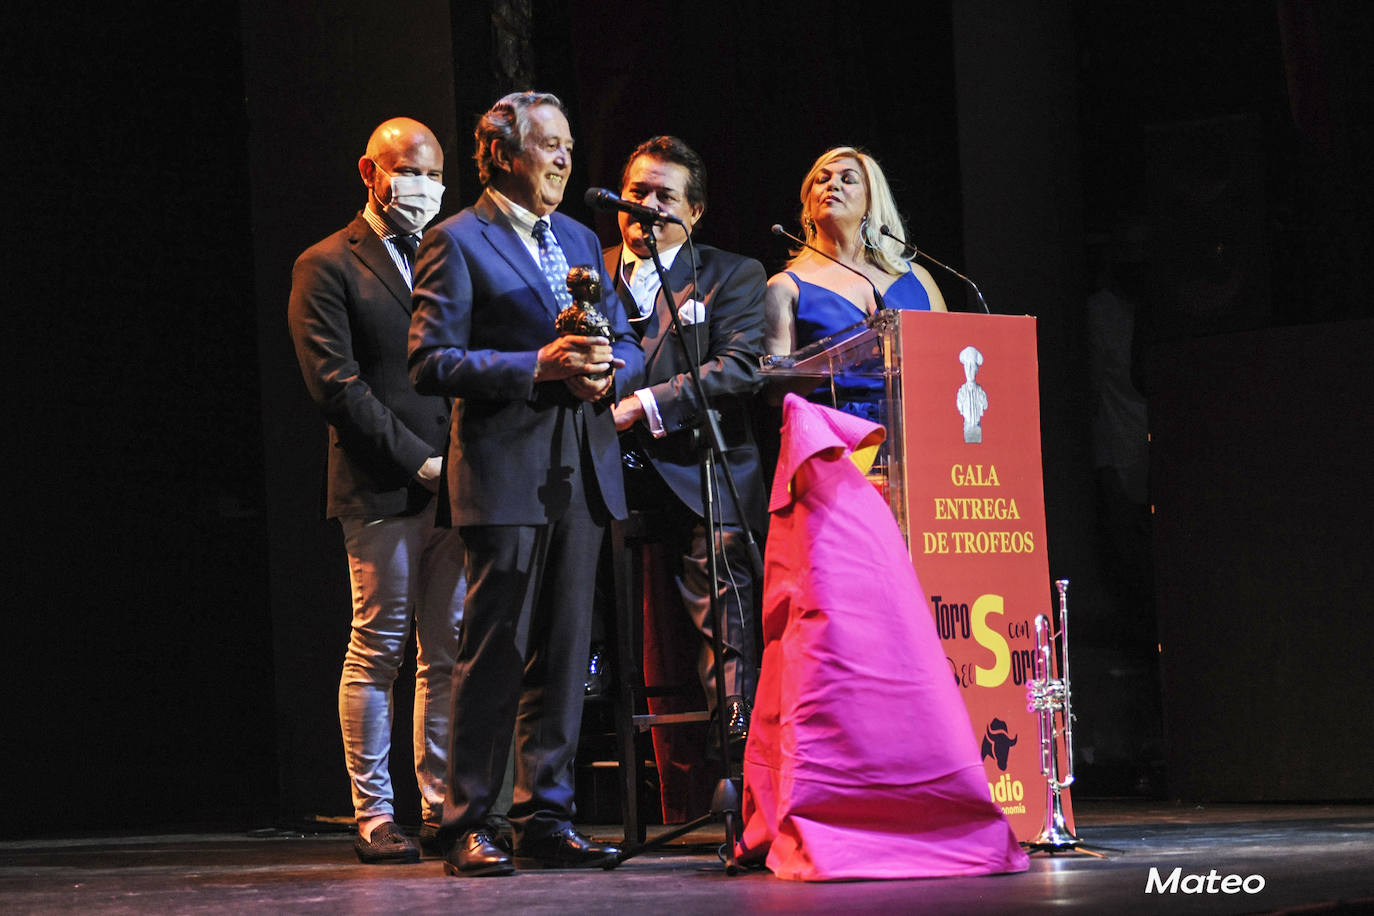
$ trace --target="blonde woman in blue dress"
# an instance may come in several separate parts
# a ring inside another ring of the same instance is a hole
[[[863,319],[875,311],[874,286],[880,292],[888,308],[948,311],[938,286],[926,269],[903,258],[901,244],[879,233],[883,225],[904,239],[906,230],[881,167],[870,155],[855,147],[835,147],[822,154],[812,166],[801,186],[801,219],[805,241],[861,274],[863,278],[805,247],[795,252],[784,270],[769,280],[765,304],[767,323],[765,347],[770,354],[786,354]]]

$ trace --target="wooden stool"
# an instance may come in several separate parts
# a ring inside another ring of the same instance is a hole
[[[615,618],[615,670],[617,674],[616,732],[619,745],[621,801],[626,843],[644,842],[647,828],[640,818],[639,795],[642,778],[642,756],[638,752],[638,736],[655,728],[710,721],[707,709],[665,714],[650,714],[647,699],[688,694],[699,687],[693,683],[671,686],[645,686],[643,665],[645,584],[643,548],[663,541],[659,533],[667,523],[665,516],[657,512],[632,510],[626,521],[612,521],[611,533]]]

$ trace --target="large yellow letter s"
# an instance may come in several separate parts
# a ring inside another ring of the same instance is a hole
[[[994,665],[990,668],[975,666],[975,683],[982,687],[995,687],[1005,682],[1010,670],[1010,650],[1006,639],[987,623],[988,616],[994,614],[1000,617],[1004,612],[1003,596],[986,594],[979,597],[971,607],[972,628],[975,641],[994,655]]]

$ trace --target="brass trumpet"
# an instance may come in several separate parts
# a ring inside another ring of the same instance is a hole
[[[1055,582],[1059,596],[1059,625],[1057,634],[1046,614],[1035,617],[1035,677],[1028,682],[1027,693],[1030,711],[1038,715],[1042,773],[1046,778],[1045,820],[1041,832],[1026,845],[1034,851],[1062,851],[1081,847],[1081,842],[1067,826],[1060,793],[1074,782],[1072,727],[1073,720],[1069,671],[1067,609],[1067,590],[1070,580],[1060,579]],[[1056,741],[1059,734],[1063,734],[1067,772],[1062,776]],[[1057,712],[1063,727],[1057,731],[1055,725]],[[1059,651],[1056,658],[1053,642],[1058,637]]]

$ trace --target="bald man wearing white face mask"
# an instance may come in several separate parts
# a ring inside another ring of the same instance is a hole
[[[395,117],[376,128],[357,167],[368,194],[366,206],[347,227],[306,250],[294,264],[288,322],[305,384],[328,424],[329,443],[325,515],[340,521],[353,589],[352,628],[339,687],[339,717],[358,830],[354,851],[364,864],[419,862],[420,847],[395,824],[390,768],[392,691],[413,621],[418,645],[413,731],[414,770],[421,795],[422,843],[441,823],[449,737],[451,681],[465,589],[462,545],[456,528],[435,528],[435,509],[451,405],[449,397],[417,395],[406,372],[414,257],[421,230],[436,216],[443,193],[443,153],[431,130],[415,120]]]

